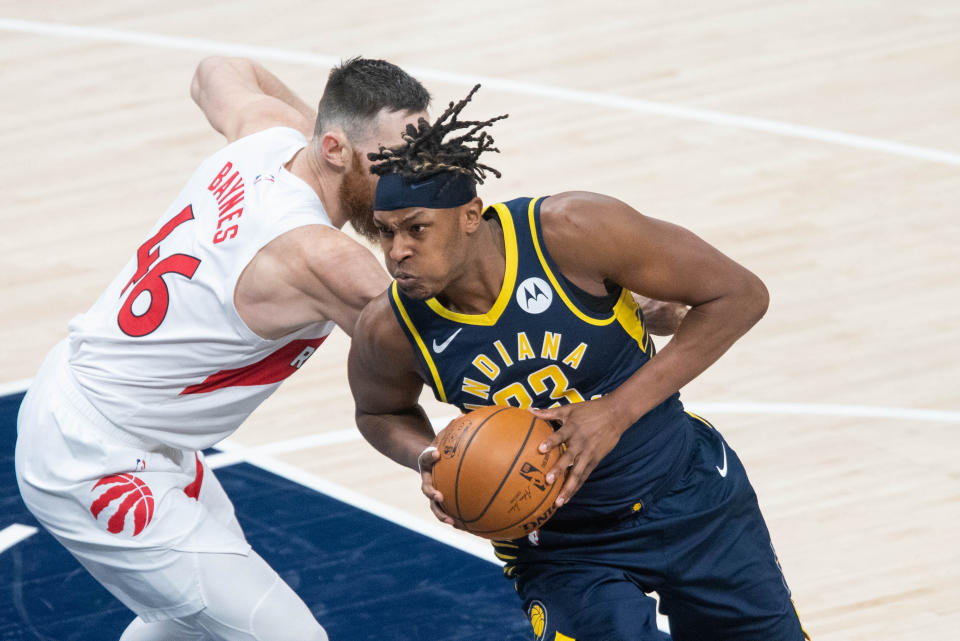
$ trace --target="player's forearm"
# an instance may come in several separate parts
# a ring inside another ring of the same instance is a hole
[[[193,77],[190,88],[191,96],[218,131],[227,135],[226,129],[233,122],[235,113],[243,108],[238,105],[238,96],[242,96],[245,104],[249,101],[251,95],[262,95],[281,101],[295,110],[304,117],[305,123],[302,128],[308,137],[313,133],[312,129],[316,116],[316,110],[308,105],[275,76],[260,64],[246,58],[211,56],[200,61]]]
[[[364,437],[373,447],[392,460],[414,470],[418,469],[417,461],[420,454],[432,441],[435,435],[423,408],[418,405],[406,412],[389,414],[367,414],[358,409],[356,413],[357,426]]]
[[[276,98],[293,107],[312,123],[316,120],[317,111],[298,96],[273,74],[260,64],[254,61],[246,61],[250,64],[258,86],[265,94]]]
[[[672,341],[648,363],[637,371],[609,396],[623,416],[628,426],[699,375],[715,362],[764,315],[768,304],[768,294],[762,282],[750,274],[731,292],[706,303],[690,308],[679,325]]]

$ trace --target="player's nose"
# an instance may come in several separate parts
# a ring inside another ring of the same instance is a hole
[[[403,260],[412,254],[412,246],[408,239],[402,234],[397,233],[392,237],[388,251],[389,258],[399,264]]]

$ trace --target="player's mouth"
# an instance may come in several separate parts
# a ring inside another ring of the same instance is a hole
[[[404,289],[408,289],[414,286],[418,279],[415,277],[404,272],[397,272],[394,277],[398,284],[398,286]]]
[[[398,288],[407,296],[416,299],[425,299],[434,295],[426,286],[423,279],[403,272],[398,272],[394,277],[397,283]]]

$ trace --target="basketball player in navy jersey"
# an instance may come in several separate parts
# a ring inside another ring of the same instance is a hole
[[[558,428],[540,450],[567,446],[547,480],[568,469],[554,517],[525,538],[494,543],[540,640],[608,641],[669,638],[655,626],[655,602],[644,592],[658,591],[676,641],[800,641],[805,638],[755,497],[738,456],[706,420],[684,411],[677,391],[715,361],[766,312],[769,295],[759,278],[684,228],[644,216],[620,201],[594,193],[570,192],[542,198],[520,198],[484,208],[475,188],[492,169],[478,162],[479,155],[496,149],[484,129],[491,123],[457,119],[473,92],[434,121],[407,127],[404,144],[370,156],[379,179],[373,217],[394,283],[364,309],[355,331],[348,365],[361,433],[382,453],[422,474],[422,488],[439,520],[455,523],[441,508],[442,495],[432,486],[430,469],[438,457],[432,428],[417,400],[425,382],[438,398],[463,410],[495,404],[535,408]],[[644,317],[630,292],[690,306],[672,341],[655,356]]]

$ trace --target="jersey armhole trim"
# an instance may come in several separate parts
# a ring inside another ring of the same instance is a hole
[[[433,379],[435,389],[439,397],[439,400],[445,403],[448,402],[446,396],[445,391],[439,373],[426,345],[417,331],[402,302],[399,295],[396,280],[391,285],[390,291],[395,307],[402,319],[410,336],[413,338],[420,351]]]
[[[613,313],[622,329],[635,340],[641,351],[649,356],[653,356],[650,350],[651,342],[650,335],[646,330],[638,304],[629,290],[623,288],[620,296],[614,307]]]
[[[569,310],[581,320],[589,324],[597,326],[605,326],[614,322],[620,312],[623,302],[623,294],[618,300],[609,316],[602,318],[597,318],[589,315],[579,308],[567,294],[564,288],[559,281],[550,265],[552,261],[548,259],[545,245],[541,245],[540,236],[539,217],[537,204],[543,201],[538,198],[530,201],[528,209],[529,226],[534,248],[542,267],[552,286]]]

